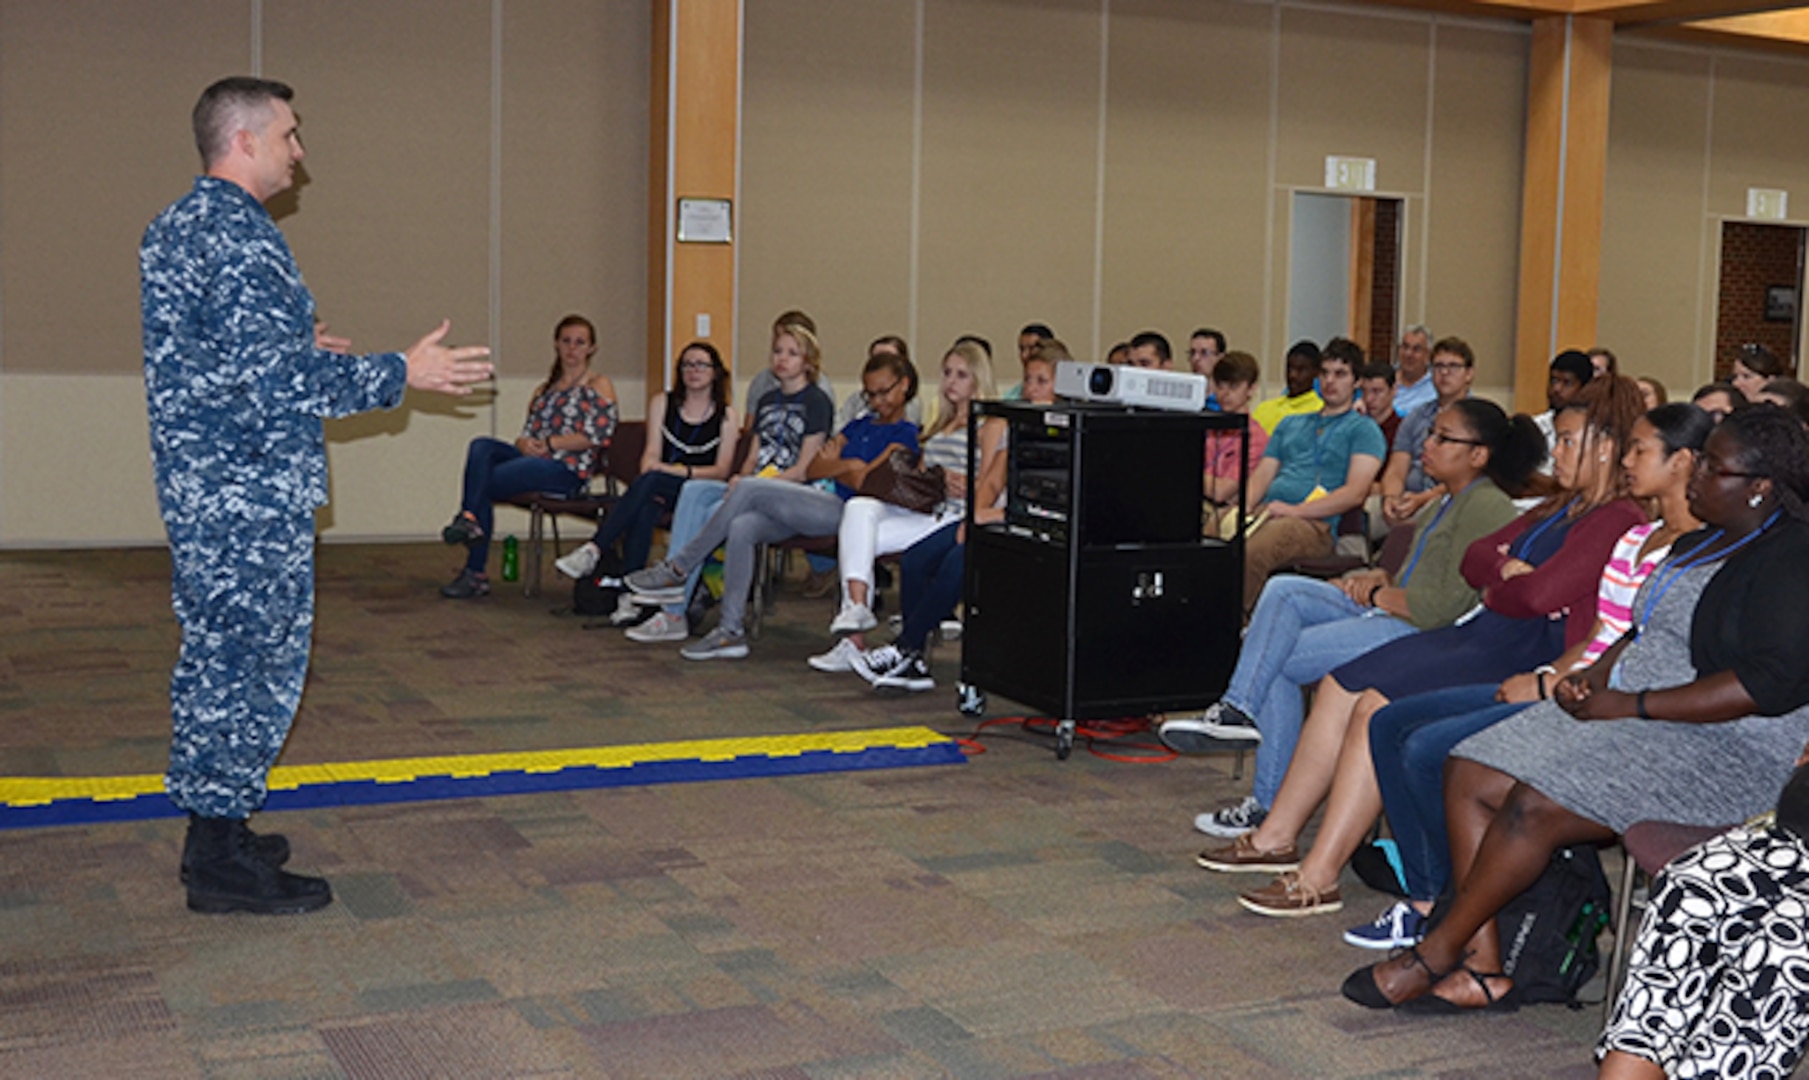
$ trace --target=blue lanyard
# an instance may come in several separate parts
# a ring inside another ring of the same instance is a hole
[[[1510,546],[1509,555],[1513,558],[1518,558],[1530,562],[1525,556],[1540,536],[1558,522],[1564,519],[1575,500],[1573,499],[1547,518],[1517,538]]]
[[[1725,535],[1725,529],[1718,529],[1701,543],[1656,573],[1638,624],[1631,629],[1635,638],[1647,624],[1658,602],[1674,583],[1688,570],[1715,560],[1725,559],[1764,533],[1782,515],[1780,510],[1773,512],[1759,528],[1723,550],[1691,560]]]
[[[1399,586],[1404,588],[1418,563],[1431,536],[1456,497],[1447,493],[1433,517],[1421,534],[1420,540],[1399,579]],[[1460,495],[1474,485],[1475,479],[1457,494]]]

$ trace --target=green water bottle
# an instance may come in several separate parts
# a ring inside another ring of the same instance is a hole
[[[519,578],[519,545],[516,537],[511,534],[504,539],[501,569],[502,580],[506,582],[516,582]]]

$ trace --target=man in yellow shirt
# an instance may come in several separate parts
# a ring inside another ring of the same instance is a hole
[[[1251,419],[1262,427],[1271,436],[1282,419],[1288,416],[1316,412],[1324,408],[1325,403],[1314,389],[1314,382],[1319,373],[1322,355],[1318,346],[1309,340],[1302,340],[1291,347],[1287,356],[1285,372],[1287,394],[1283,397],[1270,399],[1259,404],[1251,411]]]

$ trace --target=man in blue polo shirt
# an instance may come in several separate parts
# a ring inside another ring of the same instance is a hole
[[[1278,425],[1248,483],[1252,519],[1261,519],[1246,541],[1244,599],[1246,616],[1254,607],[1270,571],[1294,559],[1332,554],[1334,544],[1331,526],[1341,514],[1363,503],[1378,475],[1388,449],[1378,424],[1353,408],[1357,370],[1364,364],[1361,348],[1346,338],[1333,338],[1322,351],[1318,388],[1325,405],[1316,412],[1285,417]]]

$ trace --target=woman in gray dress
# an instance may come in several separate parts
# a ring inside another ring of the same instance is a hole
[[[1767,808],[1809,733],[1809,437],[1795,419],[1772,405],[1735,411],[1707,440],[1690,485],[1691,510],[1708,527],[1676,541],[1671,558],[1648,578],[1633,602],[1634,628],[1595,665],[1560,682],[1551,702],[1543,702],[1458,745],[1447,767],[1446,804],[1456,894],[1446,918],[1416,947],[1347,978],[1344,995],[1373,1009],[1415,1001],[1414,1011],[1438,1012],[1510,1004],[1511,980],[1502,974],[1494,914],[1539,877],[1555,849],[1575,844],[1607,842],[1636,821],[1652,819],[1711,825],[1739,821]]]

